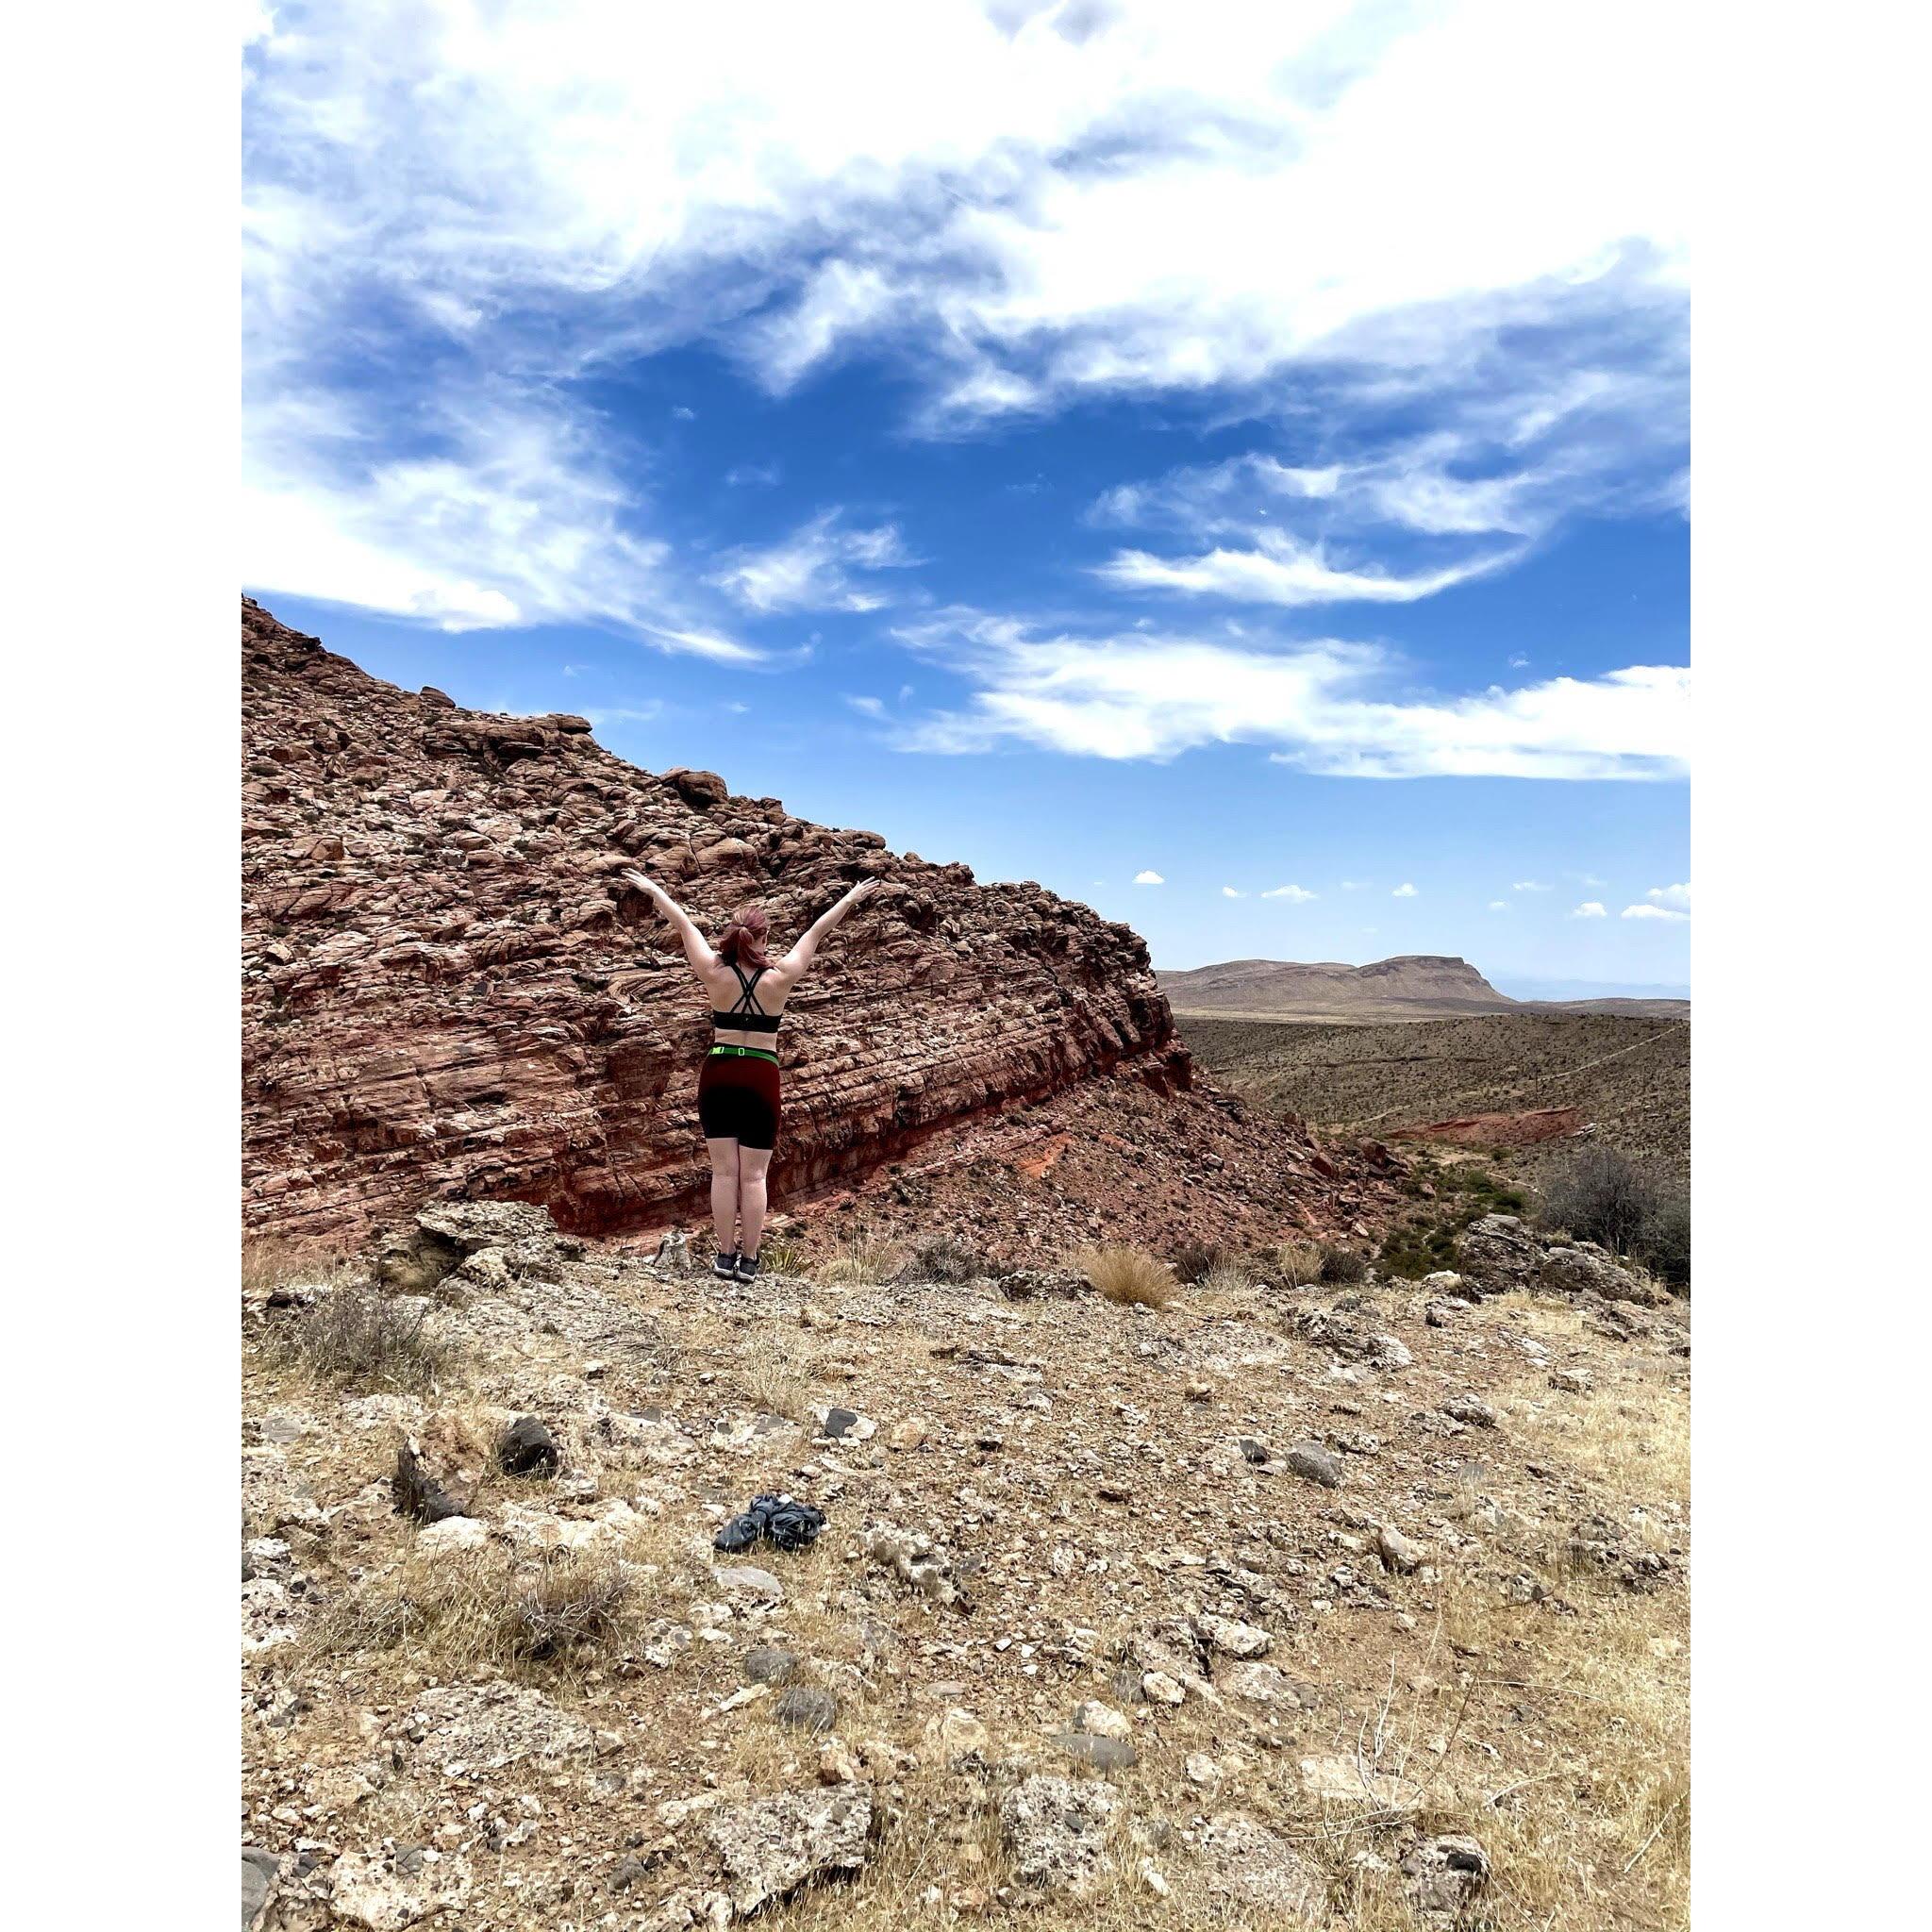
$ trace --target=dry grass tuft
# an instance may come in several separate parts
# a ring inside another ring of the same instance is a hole
[[[1274,1252],[1276,1262],[1288,1285],[1296,1288],[1313,1285],[1320,1280],[1324,1252],[1319,1243],[1307,1241],[1289,1241],[1279,1244]]]
[[[324,1611],[304,1641],[317,1659],[397,1652],[418,1672],[426,1667],[453,1674],[524,1674],[532,1665],[567,1670],[608,1661],[621,1651],[651,1595],[611,1553],[558,1551],[543,1558],[521,1560],[498,1544],[478,1551],[406,1557],[397,1564],[372,1574]]]
[[[813,1268],[810,1278],[824,1286],[877,1285],[890,1280],[906,1259],[903,1251],[893,1244],[868,1240],[841,1245],[827,1260]]]
[[[792,1239],[767,1237],[761,1241],[758,1258],[761,1275],[801,1276],[807,1272],[806,1253],[802,1243]]]
[[[242,1245],[241,1284],[244,1296],[258,1296],[281,1287],[301,1284],[318,1285],[341,1281],[350,1265],[341,1257],[324,1254],[278,1237],[256,1236],[245,1238]]]
[[[1082,1249],[1074,1263],[1092,1287],[1105,1298],[1118,1304],[1164,1307],[1172,1300],[1177,1285],[1172,1268],[1138,1248],[1124,1244],[1104,1244]]]
[[[326,1291],[298,1315],[284,1344],[291,1360],[320,1378],[359,1391],[421,1391],[432,1389],[451,1371],[454,1356],[448,1345],[425,1332],[427,1308],[410,1307],[359,1287],[344,1284]]]

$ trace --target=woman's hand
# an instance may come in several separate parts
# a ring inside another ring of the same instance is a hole
[[[882,881],[875,877],[869,877],[859,881],[852,887],[845,896],[848,902],[855,906],[860,903],[877,891]]]
[[[657,901],[664,897],[662,889],[645,875],[634,869],[622,874],[623,878],[636,890]]]

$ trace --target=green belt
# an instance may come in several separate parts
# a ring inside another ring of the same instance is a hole
[[[774,1065],[779,1064],[776,1055],[760,1050],[727,1044],[715,1044],[709,1050],[709,1057],[724,1056],[755,1058],[770,1061]]]

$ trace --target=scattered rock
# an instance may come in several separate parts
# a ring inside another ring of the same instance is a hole
[[[489,1532],[485,1523],[467,1516],[452,1516],[430,1524],[418,1534],[415,1546],[418,1553],[441,1554],[475,1551],[485,1547],[489,1541]]]
[[[460,1853],[444,1855],[431,1849],[413,1849],[393,1854],[345,1853],[336,1859],[329,1877],[329,1906],[337,1921],[366,1928],[368,1932],[399,1932],[432,1915],[459,1908],[469,1898],[473,1879],[468,1859]]]
[[[1053,1741],[1067,1757],[1101,1771],[1129,1769],[1138,1762],[1138,1752],[1131,1741],[1124,1738],[1091,1734],[1077,1729],[1058,1734]]]
[[[811,1412],[818,1421],[822,1435],[828,1441],[857,1442],[869,1439],[876,1430],[877,1423],[850,1408],[837,1406],[815,1406]]]
[[[1407,1537],[1391,1525],[1380,1524],[1375,1532],[1377,1552],[1386,1570],[1398,1574],[1412,1574],[1422,1564],[1427,1556],[1424,1547]]]
[[[771,1901],[786,1897],[808,1882],[858,1872],[863,1868],[873,1808],[870,1790],[860,1783],[828,1789],[784,1793],[712,1813],[705,1831],[732,1882],[732,1904],[741,1915],[750,1914]]]
[[[1341,1468],[1333,1457],[1317,1444],[1302,1443],[1291,1448],[1284,1458],[1289,1469],[1307,1479],[1331,1489],[1341,1487],[1343,1479]]]
[[[1000,1806],[1001,1824],[1013,1858],[1016,1881],[1050,1896],[1077,1898],[1089,1895],[1098,1888],[1107,1835],[1120,1807],[1118,1792],[1104,1781],[1037,1775],[1026,1778],[1006,1796]]]
[[[956,1565],[951,1557],[924,1534],[902,1529],[891,1524],[881,1524],[868,1530],[864,1545],[870,1558],[935,1604],[966,1611],[971,1604],[958,1581]]]
[[[423,1460],[420,1444],[412,1439],[405,1441],[398,1448],[397,1466],[391,1484],[396,1510],[426,1524],[465,1514],[464,1507],[440,1482]]]
[[[815,1685],[794,1685],[780,1691],[772,1707],[774,1721],[791,1728],[802,1729],[816,1735],[828,1731],[837,1721],[839,1702],[831,1691]]]
[[[1592,1386],[1592,1380],[1589,1371],[1579,1368],[1559,1368],[1550,1373],[1549,1381],[1551,1388],[1563,1391],[1576,1393],[1588,1393]]]
[[[1407,1815],[1420,1806],[1420,1790],[1411,1780],[1380,1774],[1351,1757],[1319,1756],[1300,1760],[1301,1786],[1305,1795],[1319,1804],[1343,1806],[1369,1811]]]
[[[953,1707],[941,1715],[928,1721],[924,1729],[924,1741],[949,1766],[960,1758],[983,1752],[989,1741],[989,1734],[984,1724],[968,1710]]]
[[[591,1727],[535,1689],[498,1682],[481,1685],[457,1685],[430,1688],[416,1694],[406,1720],[407,1734],[414,1742],[413,1760],[423,1768],[445,1778],[477,1778],[529,1759],[550,1767],[590,1756],[596,1747]]]
[[[1486,1886],[1491,1869],[1488,1856],[1478,1841],[1467,1836],[1442,1836],[1411,1847],[1400,1859],[1400,1870],[1407,1881],[1406,1891],[1412,1907],[1420,1913],[1449,1918],[1458,1916]]]
[[[1194,1628],[1212,1651],[1236,1658],[1248,1659],[1263,1657],[1271,1649],[1272,1638],[1267,1631],[1252,1624],[1210,1613],[1204,1613],[1193,1618]]]
[[[1449,1398],[1441,1406],[1443,1414],[1469,1426],[1490,1428],[1498,1426],[1499,1419],[1496,1410],[1480,1397],[1466,1392]]]
[[[1130,1737],[1132,1725],[1125,1714],[1097,1700],[1088,1700],[1075,1707],[1073,1723],[1075,1729],[1100,1737],[1121,1740]]]
[[[1214,1818],[1202,1829],[1200,1840],[1206,1862],[1204,1883],[1208,1892],[1246,1910],[1266,1914],[1269,1924],[1321,1925],[1328,1922],[1328,1897],[1320,1871],[1277,1834],[1251,1819],[1231,1815]]]
[[[280,1864],[277,1856],[260,1847],[243,1844],[242,1851],[242,1932],[252,1932],[274,1889]]]
[[[1298,1703],[1291,1681],[1274,1666],[1259,1662],[1246,1662],[1230,1667],[1221,1681],[1231,1694],[1247,1702],[1261,1704],[1286,1703],[1291,1705]]]
[[[774,1686],[788,1683],[796,1675],[802,1660],[797,1654],[780,1647],[760,1645],[747,1651],[742,1663],[743,1674],[749,1682]]]
[[[545,1424],[538,1417],[526,1415],[519,1418],[509,1425],[498,1446],[497,1456],[499,1466],[509,1476],[553,1477],[559,1466],[560,1457],[557,1443]]]

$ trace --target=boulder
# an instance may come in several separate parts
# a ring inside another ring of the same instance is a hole
[[[1204,1888],[1211,1896],[1226,1901],[1241,1914],[1271,1924],[1324,1925],[1328,1921],[1328,1895],[1319,1869],[1278,1834],[1253,1820],[1233,1815],[1213,1818],[1202,1830],[1200,1840],[1205,1864]]]

